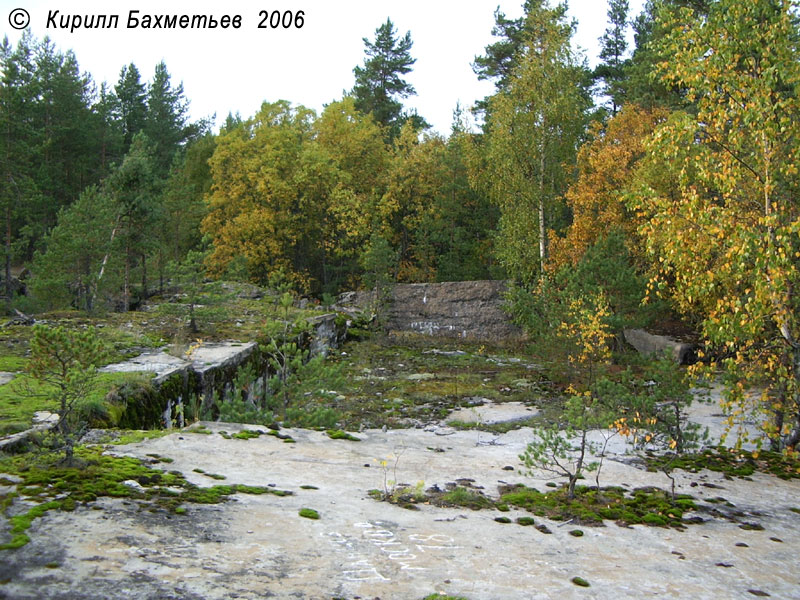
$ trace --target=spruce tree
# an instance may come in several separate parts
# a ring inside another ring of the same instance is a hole
[[[163,60],[156,67],[152,82],[149,86],[147,96],[147,111],[144,129],[154,146],[156,175],[164,178],[168,173],[173,161],[175,154],[191,132],[187,125],[188,102],[185,98],[182,83],[173,88],[170,75]]]
[[[119,80],[115,88],[115,92],[117,100],[117,116],[121,123],[123,134],[123,149],[126,154],[132,143],[134,135],[144,129],[147,115],[146,95],[146,86],[141,81],[139,72],[136,66],[132,63],[122,68]]]

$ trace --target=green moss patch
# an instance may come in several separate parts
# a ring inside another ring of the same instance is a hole
[[[547,492],[542,492],[534,488],[519,485],[501,487],[501,502],[527,510],[535,515],[558,521],[573,521],[584,524],[601,524],[605,520],[617,521],[623,524],[644,524],[660,526],[683,527],[685,523],[682,518],[684,511],[696,508],[691,496],[677,495],[674,505],[668,493],[656,488],[641,488],[628,495],[623,488],[615,487],[596,489],[580,486],[576,487],[574,499],[568,499],[565,488]]]
[[[582,578],[576,576],[571,579],[571,582],[577,586],[582,587],[590,587],[590,586],[589,582]]]
[[[782,479],[800,479],[800,461],[796,458],[777,452],[767,451],[746,451],[723,447],[713,449],[706,449],[699,453],[687,454],[679,456],[654,456],[648,457],[647,462],[649,470],[658,470],[665,466],[693,472],[698,472],[703,469],[719,472],[731,477],[748,477],[757,471],[772,474]]]
[[[266,432],[259,430],[253,430],[245,429],[241,431],[232,435],[231,437],[237,439],[243,440],[247,440],[257,438],[264,434]]]
[[[475,510],[494,507],[494,503],[482,493],[478,490],[457,486],[452,489],[438,496],[429,494],[428,498],[431,503],[439,506],[450,507],[463,507]]]
[[[319,513],[316,510],[308,508],[303,508],[299,510],[299,516],[305,518],[314,520],[318,520],[320,517]]]
[[[26,532],[33,520],[49,510],[74,510],[78,504],[92,502],[100,497],[134,498],[147,504],[154,510],[162,509],[181,514],[186,510],[181,505],[186,503],[213,504],[224,501],[228,496],[238,493],[286,496],[293,492],[269,487],[238,485],[221,485],[205,488],[189,483],[179,471],[166,472],[148,466],[135,458],[104,455],[99,448],[77,447],[76,458],[83,464],[82,468],[61,466],[61,455],[25,454],[0,458],[0,471],[20,479],[15,492],[7,494],[0,505],[0,509],[6,515],[16,497],[39,503],[23,514],[9,517],[11,540],[1,545],[0,549],[11,549],[21,547],[29,541]]]
[[[208,435],[213,433],[207,426],[203,425],[194,425],[184,429],[183,432],[184,433],[203,434]]]
[[[357,442],[362,440],[340,429],[335,430],[327,430],[326,433],[329,438],[336,440],[345,440]]]

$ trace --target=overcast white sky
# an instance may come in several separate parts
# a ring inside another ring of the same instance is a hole
[[[73,49],[82,69],[91,73],[96,82],[116,83],[122,66],[134,61],[145,81],[151,78],[156,64],[163,59],[176,84],[182,80],[193,119],[216,114],[218,125],[229,112],[252,116],[264,100],[284,99],[319,110],[327,103],[340,98],[354,83],[353,67],[364,61],[363,38],[374,39],[374,30],[390,16],[401,35],[410,30],[414,44],[411,53],[418,60],[408,78],[418,93],[405,104],[415,108],[439,133],[448,134],[456,102],[468,107],[492,91],[492,84],[478,81],[469,65],[492,39],[493,13],[498,4],[510,18],[522,15],[522,0],[343,0],[221,1],[193,0],[126,0],[118,1],[0,0],[0,29],[14,44],[20,35],[9,25],[9,13],[20,7],[29,12],[32,32],[39,39],[49,36],[62,51]],[[241,15],[243,25],[239,30],[129,30],[124,27],[129,10],[139,10],[141,14],[182,14]],[[606,28],[607,0],[570,0],[569,11],[579,24],[574,42],[585,50],[590,65],[597,63],[598,39]],[[69,31],[47,28],[48,10],[58,10],[60,15],[120,14],[119,28]],[[300,29],[258,29],[260,10],[305,11],[305,25]],[[640,12],[644,0],[630,0],[632,18]]]

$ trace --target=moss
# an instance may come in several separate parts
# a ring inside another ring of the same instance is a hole
[[[772,474],[783,479],[791,479],[800,478],[800,461],[796,458],[777,452],[767,451],[756,451],[752,452],[722,447],[714,449],[706,449],[699,453],[691,454],[647,457],[648,468],[655,470],[663,468],[680,469],[695,472],[706,469],[722,473],[729,477],[735,477],[746,478],[758,471]]]
[[[184,507],[176,507],[173,512],[176,514],[181,515],[185,514],[187,513],[187,509]]]
[[[254,495],[269,494],[281,497],[293,495],[293,492],[286,490],[282,490],[269,487],[257,486],[251,486],[239,484],[233,486],[234,492],[243,493]]]
[[[258,430],[253,430],[245,429],[241,431],[232,435],[231,437],[236,439],[247,440],[257,438],[264,434],[265,432]]]
[[[141,499],[150,509],[165,508],[181,514],[180,505],[184,503],[215,504],[235,493],[289,495],[290,491],[264,487],[237,485],[225,485],[203,488],[190,484],[179,471],[164,472],[147,466],[135,458],[104,455],[99,448],[77,447],[75,456],[85,465],[81,468],[60,466],[60,456],[55,454],[27,455],[0,458],[0,472],[12,474],[22,479],[15,494],[8,494],[3,498],[1,508],[5,513],[16,495],[40,503],[24,514],[10,518],[12,540],[0,547],[5,550],[20,547],[29,541],[26,532],[32,520],[51,509],[74,510],[79,503],[92,501],[103,496]],[[137,481],[145,490],[139,491],[122,483],[128,480]]]
[[[329,438],[336,440],[345,440],[357,442],[362,440],[342,430],[338,429],[336,430],[327,430],[326,433]]]
[[[574,537],[582,537],[585,533],[581,530],[579,529],[569,530],[568,534]]]
[[[612,520],[627,524],[643,523],[652,525],[680,527],[685,526],[682,518],[684,511],[695,508],[694,500],[686,496],[678,496],[674,506],[669,494],[656,488],[646,488],[635,490],[629,497],[622,488],[602,488],[598,490],[584,486],[576,486],[575,498],[569,500],[564,489],[543,493],[535,489],[522,486],[507,486],[502,488],[500,502],[522,508],[536,515],[556,520],[575,520],[580,523],[599,523],[605,520]],[[646,515],[654,515],[646,519]]]
[[[319,513],[316,510],[308,508],[301,508],[298,513],[300,517],[314,520],[318,520],[320,517]]]
[[[203,425],[193,425],[193,426],[183,429],[183,433],[188,433],[209,435],[213,433],[207,426]]]
[[[320,489],[316,486],[312,485],[301,485],[300,488],[306,490],[316,490]]]
[[[662,515],[651,513],[647,513],[642,518],[642,522],[649,525],[661,526],[665,526],[669,524],[668,519]]]
[[[123,445],[137,443],[147,440],[161,438],[174,432],[167,429],[159,429],[157,430],[128,430],[120,431],[120,435],[114,439],[108,442],[114,445]]]
[[[576,576],[577,577],[574,577],[570,580],[574,585],[582,587],[590,587],[590,586],[589,582],[584,579],[580,577]]]
[[[520,517],[516,519],[516,521],[519,525],[526,526],[531,526],[535,524],[535,520],[533,518],[529,517]]]
[[[494,521],[505,524],[511,523],[511,519],[508,517],[495,517]]]
[[[468,600],[467,598],[460,596],[454,596],[443,594],[435,593],[427,596],[422,600]]]
[[[440,506],[456,506],[468,508],[475,510],[493,507],[493,502],[479,491],[460,486],[457,486],[437,498],[432,499],[432,502]]]
[[[27,512],[23,514],[14,516],[9,518],[9,522],[11,526],[10,532],[12,536],[11,541],[5,544],[0,544],[0,550],[11,549],[15,549],[23,546],[30,541],[29,536],[25,533],[30,527],[34,519],[39,517],[49,510],[57,509],[61,507],[61,501],[50,501],[45,503],[35,506]]]

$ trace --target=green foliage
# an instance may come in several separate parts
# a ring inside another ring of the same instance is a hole
[[[794,117],[800,109],[800,71],[796,8],[792,2],[722,0],[660,11],[658,21],[666,32],[654,47],[670,59],[656,63],[658,80],[692,103],[692,107],[677,111],[653,133],[648,145],[649,179],[662,180],[665,172],[673,184],[668,188],[647,182],[630,202],[642,218],[641,230],[652,265],[651,295],[667,298],[684,313],[698,315],[709,352],[717,359],[712,368],[722,370],[727,389],[724,405],[740,443],[748,440],[743,422],[752,415],[761,421],[763,433],[755,443],[768,440],[774,449],[792,449],[800,439],[800,304],[795,291],[800,283],[797,157],[800,150],[800,121]],[[749,392],[756,386],[764,391],[760,396]]]
[[[509,290],[509,308],[515,322],[525,329],[541,346],[551,349],[558,348],[563,337],[558,334],[560,324],[571,320],[571,306],[582,299],[603,298],[606,305],[603,321],[617,339],[621,341],[623,328],[640,327],[650,322],[656,314],[663,314],[665,310],[664,303],[654,302],[643,307],[641,302],[646,292],[646,279],[634,266],[622,233],[615,229],[589,247],[576,266],[564,266],[546,280],[533,287],[515,286]],[[556,351],[556,356],[562,356],[565,348]]]
[[[48,387],[40,389],[52,400],[58,404],[59,421],[57,426],[58,438],[65,451],[65,461],[68,465],[72,461],[75,437],[82,425],[75,417],[74,409],[79,400],[86,397],[94,388],[97,374],[96,367],[104,361],[108,355],[108,350],[101,342],[93,328],[82,330],[69,330],[61,326],[53,328],[43,325],[35,325],[30,345],[31,357],[25,368],[25,373],[38,383]]]
[[[169,263],[167,269],[173,281],[186,295],[188,305],[189,329],[191,333],[197,333],[199,329],[195,317],[195,305],[197,304],[205,272],[204,262],[209,253],[205,252],[190,250],[181,261]]]
[[[256,378],[255,371],[251,365],[238,368],[231,384],[231,396],[221,399],[216,394],[214,404],[219,408],[219,420],[224,422],[256,424],[266,426],[275,422],[274,413],[264,405],[251,391]]]
[[[378,323],[382,323],[385,319],[386,312],[391,296],[391,292],[397,276],[396,272],[398,265],[398,254],[383,236],[376,232],[370,237],[369,244],[361,256],[361,263],[364,273],[362,280],[365,287],[373,291],[374,295],[373,301],[374,305],[372,311],[376,316]]]
[[[301,406],[291,406],[287,408],[284,423],[286,426],[293,427],[317,429],[329,429],[335,427],[342,420],[342,415],[337,409],[324,406],[307,405]]]
[[[626,32],[628,25],[628,0],[610,0],[608,11],[609,25],[600,39],[601,49],[599,57],[601,61],[593,72],[593,79],[602,81],[600,92],[610,98],[612,116],[615,115],[622,104],[622,87],[625,76],[625,70],[627,63],[625,56],[627,48]]]
[[[530,283],[543,273],[547,254],[547,228],[558,229],[564,225],[560,217],[563,212],[562,197],[569,179],[569,169],[576,159],[577,143],[583,132],[585,113],[590,103],[584,84],[584,73],[570,47],[572,28],[566,17],[564,4],[553,8],[540,3],[526,5],[525,23],[515,24],[511,46],[515,52],[506,61],[511,70],[502,77],[508,84],[489,99],[484,138],[476,149],[482,159],[472,161],[471,178],[474,186],[485,192],[500,209],[499,227],[495,242],[496,256],[511,277],[525,283]]]
[[[80,309],[91,311],[96,308],[96,297],[103,299],[116,290],[117,256],[111,256],[115,215],[113,203],[107,191],[93,186],[85,189],[73,204],[59,212],[57,225],[51,230],[45,239],[46,251],[36,253],[32,267],[31,292],[41,304],[50,309],[74,306]]]

